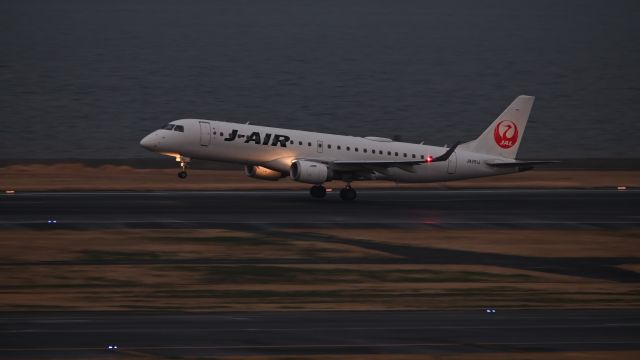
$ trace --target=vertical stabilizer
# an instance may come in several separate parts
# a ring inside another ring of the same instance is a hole
[[[521,95],[516,98],[490,126],[476,139],[470,142],[460,145],[460,148],[474,152],[498,156],[515,160],[532,107],[535,98],[532,96]]]

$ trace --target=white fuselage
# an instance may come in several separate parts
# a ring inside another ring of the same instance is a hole
[[[343,161],[363,162],[366,166],[367,162],[384,161],[423,161],[410,167],[402,166],[382,169],[374,165],[369,167],[375,178],[403,182],[436,182],[504,174],[516,172],[515,168],[498,168],[487,165],[487,161],[502,160],[504,158],[469,151],[457,148],[447,161],[437,162],[428,162],[429,157],[437,157],[446,152],[448,148],[417,144],[396,142],[380,138],[365,138],[294,130],[198,119],[183,119],[169,123],[182,126],[182,131],[163,129],[156,130],[142,140],[141,145],[150,150],[172,156],[260,166],[288,175],[293,161],[298,160],[306,160],[328,164]]]

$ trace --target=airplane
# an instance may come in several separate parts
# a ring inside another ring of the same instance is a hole
[[[393,141],[387,138],[374,136],[358,137],[303,131],[200,119],[184,119],[173,121],[152,132],[140,141],[141,146],[151,151],[174,157],[180,164],[181,170],[177,175],[183,179],[187,177],[187,166],[191,159],[198,159],[241,164],[245,166],[246,175],[253,178],[274,181],[288,176],[296,181],[311,184],[310,195],[314,198],[325,198],[327,191],[323,183],[334,180],[342,180],[347,184],[340,192],[340,199],[347,201],[356,200],[357,193],[350,183],[355,181],[374,180],[384,180],[412,183],[448,181],[507,174],[529,170],[535,165],[557,161],[528,161],[516,160],[516,156],[534,100],[533,96],[522,95],[517,97],[487,129],[477,139],[463,143],[457,142],[449,147],[442,147]]]

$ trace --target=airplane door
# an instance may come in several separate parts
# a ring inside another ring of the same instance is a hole
[[[323,151],[323,141],[319,140],[317,142],[317,151],[318,153],[322,153]]]
[[[456,152],[453,152],[450,157],[448,161],[447,173],[450,174],[454,174],[456,173],[457,163],[457,159]]]
[[[211,130],[210,123],[208,122],[199,122],[200,128],[200,145],[203,146],[209,146],[211,142]]]

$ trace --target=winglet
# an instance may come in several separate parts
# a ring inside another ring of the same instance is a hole
[[[457,141],[456,143],[443,154],[437,157],[433,158],[430,162],[438,162],[447,161],[450,157],[453,154],[460,143],[460,141]]]

